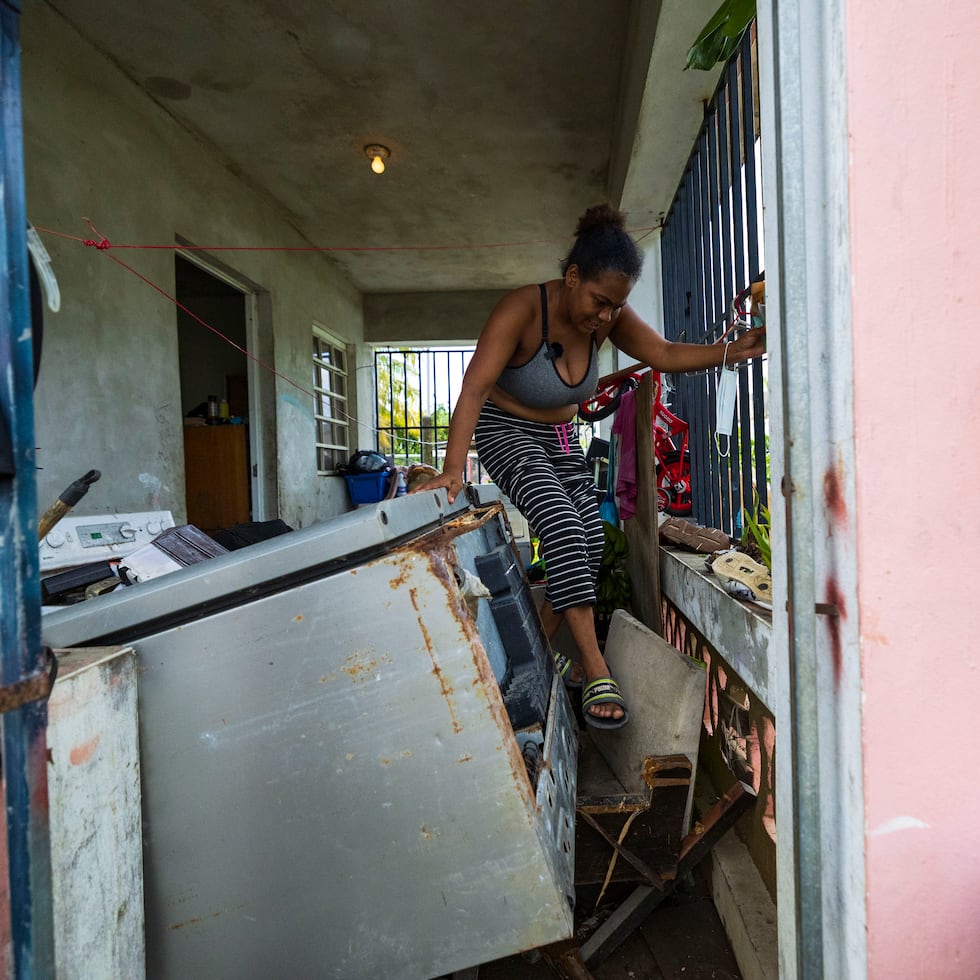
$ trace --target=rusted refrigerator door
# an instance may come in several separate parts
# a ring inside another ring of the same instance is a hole
[[[554,672],[500,503],[450,505],[442,492],[399,498],[189,568],[44,618],[45,642],[58,647],[128,642],[138,654],[148,976],[248,977],[425,978],[452,972],[572,935],[576,738],[567,699]]]

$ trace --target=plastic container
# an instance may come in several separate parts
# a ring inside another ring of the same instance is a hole
[[[378,502],[385,498],[389,476],[388,470],[375,473],[352,475],[345,475],[348,492],[352,503],[356,505],[360,504]]]

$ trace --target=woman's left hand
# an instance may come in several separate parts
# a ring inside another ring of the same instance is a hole
[[[412,494],[422,491],[432,491],[442,488],[446,489],[449,502],[454,502],[457,496],[464,490],[465,486],[460,477],[445,472],[422,483],[407,491]]]
[[[765,326],[750,329],[733,340],[728,351],[727,360],[730,363],[742,362],[761,355],[766,351],[766,330]]]

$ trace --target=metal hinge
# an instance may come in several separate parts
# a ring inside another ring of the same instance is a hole
[[[46,667],[25,678],[8,685],[0,686],[0,715],[17,709],[28,703],[45,700],[49,697],[57,676],[57,660],[51,648],[44,646],[43,650],[46,658]]]

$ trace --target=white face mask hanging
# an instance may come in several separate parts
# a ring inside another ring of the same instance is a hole
[[[716,414],[715,439],[717,451],[722,458],[727,458],[730,452],[730,446],[738,384],[738,378],[736,368],[727,366],[727,353],[731,342],[726,342],[721,369],[716,381]],[[725,443],[723,451],[721,442],[724,437]]]

